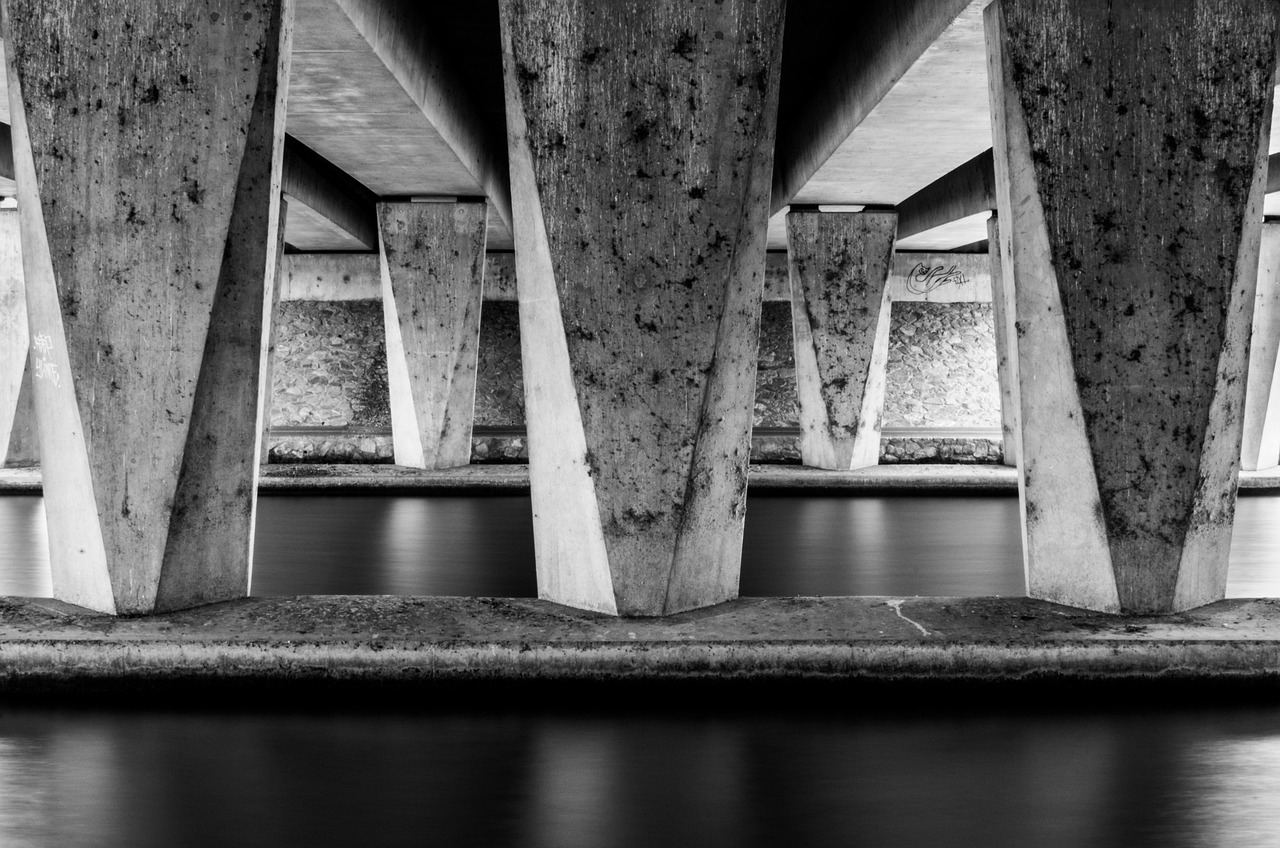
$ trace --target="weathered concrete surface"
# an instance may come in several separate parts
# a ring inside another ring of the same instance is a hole
[[[527,465],[475,465],[464,468],[431,471],[387,465],[275,465],[265,469],[259,481],[259,490],[288,491],[336,489],[361,490],[386,489],[421,490],[468,489],[472,488],[527,489],[529,485]],[[1017,491],[1019,478],[1012,469],[991,465],[920,465],[880,466],[848,472],[826,471],[781,465],[754,465],[750,467],[749,484],[750,489],[917,490]],[[0,492],[39,494],[42,489],[39,468],[0,469]],[[1280,491],[1280,470],[1273,469],[1257,472],[1241,472],[1239,488],[1257,492]]]
[[[835,470],[850,470],[878,464],[889,343],[890,313],[889,279],[897,221],[897,213],[832,213],[791,211],[787,216],[797,394],[799,405],[802,462],[807,466]]]
[[[1245,399],[1241,460],[1242,470],[1252,471],[1275,466],[1280,460],[1280,386],[1275,379],[1277,358],[1280,353],[1280,222],[1268,221],[1263,223]]]
[[[1194,2],[1081,0],[1052,4],[1031,0],[1003,0],[986,11],[1002,227],[1011,227],[1017,308],[1024,475],[1024,513],[1029,591],[1037,597],[1094,609],[1154,612],[1192,608],[1223,597],[1240,453],[1241,416],[1266,170],[1276,48],[1276,6],[1241,0]]]
[[[282,193],[279,205],[277,224],[277,235],[272,256],[274,263],[270,268],[263,295],[264,311],[257,407],[258,425],[257,459],[259,467],[268,464],[270,457],[270,436],[277,340],[278,336],[277,323],[282,285],[284,252],[291,201]],[[295,201],[294,206],[301,205]]]
[[[470,459],[479,341],[488,207],[486,203],[378,203],[378,219],[382,285],[394,453],[398,464],[424,468],[445,468],[466,465]]]
[[[211,9],[203,2],[150,6],[119,0],[89,4],[6,0],[8,81],[36,388],[54,590],[63,599],[106,612],[145,612],[243,596],[247,591],[254,508],[263,325],[269,318],[263,287],[274,266],[291,15],[289,0],[264,0]]]
[[[17,209],[0,209],[0,465],[26,464],[38,460],[38,448],[35,443],[34,421],[28,353],[29,343],[18,214]]]
[[[1019,395],[1018,388],[1015,286],[1012,277],[1011,241],[1002,238],[998,217],[993,213],[988,220],[989,261],[991,266],[993,312],[997,358],[997,375],[1001,398],[1001,425],[1003,437],[1003,463],[1015,468],[1019,464],[1021,432],[1019,420]]]
[[[604,612],[661,614],[715,603],[736,596],[739,572],[784,9],[780,0],[754,0],[733,4],[671,0],[639,6],[546,0],[511,0],[500,4],[507,95],[509,144],[539,591],[543,597]]]
[[[109,618],[52,602],[0,597],[0,696],[51,692],[163,691],[163,687],[273,685],[277,687],[363,683],[684,681],[713,680],[739,684],[752,681],[811,680],[946,684],[955,682],[1056,680],[1075,684],[1172,681],[1280,683],[1280,600],[1231,600],[1175,616],[1119,618],[1027,599],[862,597],[741,599],[700,611],[661,618],[616,618],[531,599],[318,596],[244,600],[145,618]]]

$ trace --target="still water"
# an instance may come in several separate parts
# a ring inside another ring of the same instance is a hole
[[[654,713],[604,703],[570,713],[510,702],[475,713],[436,703],[391,714],[265,711],[245,703],[235,712],[38,708],[0,704],[0,845],[4,848],[126,848],[225,846],[764,846],[1280,846],[1280,708],[1272,707],[1052,710],[1035,707],[987,712],[941,698],[904,713],[798,701],[784,688],[730,713],[697,705]],[[1021,595],[1022,590],[1016,497],[751,497],[741,584],[744,594]],[[529,501],[523,497],[420,498],[267,496],[261,499],[254,594],[343,593],[533,595]],[[1280,496],[1242,497],[1233,544],[1229,595],[1280,595]],[[4,497],[0,499],[0,594],[48,594],[41,499]]]
[[[752,495],[749,501],[740,589],[745,596],[831,595],[1018,596],[1024,594],[1017,497],[1010,495],[836,497],[830,496]],[[311,594],[406,594],[523,597],[536,596],[532,527],[528,496],[413,497],[268,495],[260,499],[252,592],[264,596]],[[1231,552],[1228,597],[1280,597],[1280,495],[1248,495],[1240,497]],[[42,500],[37,497],[0,497],[0,595],[48,596],[50,592]]]
[[[382,716],[40,712],[0,708],[0,843],[9,848],[158,848],[336,846],[556,846],[560,848],[618,846],[980,846],[992,848],[1241,846],[1259,848],[1280,844],[1280,713],[1255,708],[1202,713],[989,716],[875,717],[796,714],[780,706],[774,715],[716,716],[457,714]]]

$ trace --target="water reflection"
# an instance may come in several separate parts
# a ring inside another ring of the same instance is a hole
[[[1020,596],[1024,591],[1017,498],[1005,495],[858,497],[759,495],[749,498],[740,589],[745,596],[831,595]],[[405,594],[528,597],[536,596],[532,522],[526,495],[457,497],[271,496],[260,498],[252,590],[256,595],[335,594]],[[1228,597],[1280,597],[1280,495],[1250,495],[1239,498],[1229,572]],[[47,596],[51,593],[42,499],[36,497],[0,496],[0,594]]]
[[[41,712],[6,709],[0,713],[0,840],[4,846],[226,846],[405,845],[554,846],[753,845],[1214,846],[1274,846],[1280,833],[1280,712],[1274,709],[1154,714],[924,717],[839,716],[568,716],[515,714],[399,716],[136,714],[105,712]]]
[[[42,497],[22,496],[0,496],[0,595],[18,595],[36,597],[48,597],[52,594],[44,505]]]

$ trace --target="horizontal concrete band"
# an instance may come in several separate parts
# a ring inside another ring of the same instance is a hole
[[[259,491],[351,490],[426,491],[480,489],[528,490],[529,483],[527,464],[472,465],[448,470],[423,470],[391,465],[337,465],[299,464],[269,466],[259,480]],[[902,490],[933,491],[1013,492],[1017,490],[1017,471],[1009,467],[980,465],[936,465],[880,466],[852,471],[826,471],[791,465],[752,465],[748,485],[757,491],[774,490],[884,491]],[[43,490],[38,468],[0,469],[0,493],[38,494]],[[1240,473],[1240,490],[1261,491],[1280,490],[1280,469]]]
[[[167,682],[280,683],[459,681],[757,680],[808,679],[979,681],[1060,678],[1105,681],[1229,681],[1280,682],[1280,599],[1224,601],[1176,616],[1119,618],[1027,599],[973,598],[745,598],[705,610],[658,619],[617,619],[531,599],[324,596],[244,600],[159,616],[121,618],[93,615],[52,601],[0,598],[0,694],[137,684],[152,689]]]

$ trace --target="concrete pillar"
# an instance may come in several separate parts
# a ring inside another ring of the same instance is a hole
[[[625,615],[665,614],[735,598],[740,565],[783,25],[782,0],[665,0],[637,5],[570,0],[503,0],[500,5],[537,568],[540,596],[569,605]]]
[[[1001,397],[1002,457],[1004,465],[1017,467],[1021,455],[1019,415],[1017,359],[1017,338],[1015,322],[1015,307],[1012,271],[1011,245],[1008,239],[1002,237],[998,216],[993,213],[988,220],[988,247],[991,269],[993,321],[997,359],[997,373]]]
[[[1280,222],[1270,221],[1263,223],[1246,394],[1242,444],[1242,469],[1252,471],[1274,467],[1280,462],[1280,383],[1275,379],[1277,356],[1280,351]]]
[[[826,213],[815,211],[790,211],[786,217],[797,391],[801,431],[802,464],[823,469],[848,470],[878,465],[889,344],[890,300],[887,282],[892,265],[898,215],[892,212]]]
[[[438,203],[379,203],[377,211],[394,457],[396,464],[420,468],[444,468],[469,465],[474,409],[486,236],[487,204],[442,202]]]
[[[16,406],[9,433],[7,451],[3,456],[3,466],[8,467],[27,467],[39,465],[40,459],[38,436],[36,425],[30,362],[27,360],[17,395]]]
[[[1223,598],[1240,455],[1242,406],[1265,182],[1276,45],[1275,6],[1250,0],[1001,0],[985,10],[1000,217],[1011,229],[1016,301],[1023,446],[1022,499],[1029,595],[1106,612],[1167,613]]]
[[[37,462],[38,452],[34,437],[34,410],[31,400],[31,377],[29,372],[27,318],[18,215],[17,209],[0,209],[0,465],[28,465]]]
[[[283,195],[279,203],[277,234],[275,246],[275,262],[268,283],[269,288],[264,296],[267,306],[264,334],[264,350],[259,402],[260,429],[259,465],[264,466],[270,463],[270,435],[273,400],[273,381],[276,352],[278,307],[283,292],[285,243],[289,204]]]
[[[148,3],[137,0],[3,0],[13,137],[54,596],[108,613],[143,613],[241,597],[247,594],[254,518],[264,324],[269,318],[268,279],[274,264],[291,19],[289,1]]]

